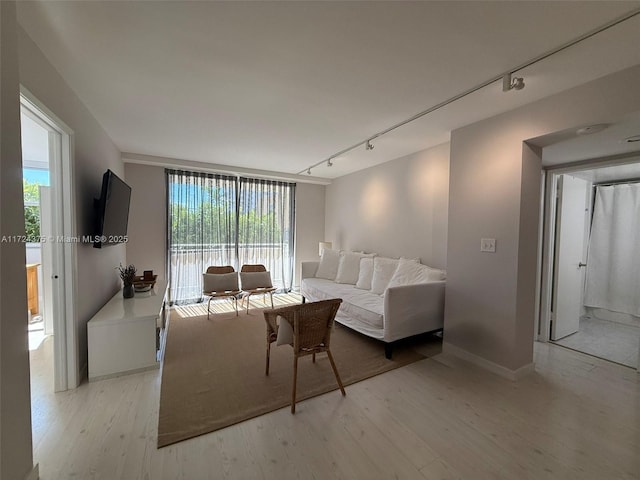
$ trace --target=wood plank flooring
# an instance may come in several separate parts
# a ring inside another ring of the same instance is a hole
[[[640,479],[640,375],[634,370],[548,344],[535,344],[536,372],[515,383],[443,354],[347,387],[346,398],[334,392],[299,403],[295,416],[286,408],[225,429],[158,450],[156,442],[160,371],[151,371],[82,385],[78,390],[53,394],[50,366],[51,340],[47,340],[39,350],[32,352],[32,382],[34,453],[43,480],[68,479],[143,480],[266,479],[569,479]]]

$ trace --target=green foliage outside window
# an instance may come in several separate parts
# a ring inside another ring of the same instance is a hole
[[[27,238],[27,242],[36,243],[40,243],[40,230],[39,185],[34,183],[23,180],[23,186],[25,207],[25,234]],[[36,205],[27,205],[27,203],[39,203]]]
[[[26,180],[23,180],[24,201],[25,203],[34,202],[39,202],[39,184],[30,182]]]
[[[25,234],[27,238],[27,242],[34,243],[40,243],[40,234],[39,211],[39,206],[25,206]]]
[[[171,226],[172,230],[172,243],[177,244],[227,244],[233,244],[236,240],[236,225],[232,224],[228,226],[224,224],[227,219],[236,217],[235,215],[229,216],[226,212],[224,206],[212,206],[208,204],[203,204],[200,211],[194,211],[180,205],[173,205],[172,210]],[[254,210],[239,215],[238,222],[240,228],[239,243],[254,243],[258,238],[281,239],[281,227],[275,222],[275,213],[271,212],[258,216]]]
[[[237,213],[235,201],[231,204],[220,191],[212,189],[211,194],[214,200],[207,200],[187,206],[175,203],[171,207],[171,232],[173,244],[234,245],[236,241],[240,244],[251,244],[259,241],[268,243],[281,241],[282,229],[276,218],[275,212],[265,209],[259,212],[252,208]],[[236,239],[237,229],[239,231]]]

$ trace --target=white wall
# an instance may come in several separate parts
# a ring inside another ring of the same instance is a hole
[[[144,270],[152,270],[161,278],[167,278],[165,273],[167,252],[166,247],[167,230],[166,225],[166,200],[165,173],[163,167],[126,163],[125,168],[125,181],[132,189],[128,229],[129,240],[126,247],[127,264],[135,264],[141,276]]]
[[[100,195],[102,175],[108,168],[120,176],[124,176],[124,167],[119,150],[96,120],[23,29],[19,26],[18,35],[19,45],[20,82],[42,103],[73,130],[76,218],[78,235],[90,235],[94,233],[95,214],[93,208],[93,199]],[[79,374],[87,367],[87,343],[86,322],[120,289],[120,282],[115,268],[125,261],[125,245],[120,245],[97,249],[88,244],[77,244],[77,326]]]
[[[444,144],[336,179],[326,189],[326,209],[325,240],[333,242],[334,248],[372,252],[391,257],[419,257],[422,263],[441,268],[446,268],[449,168],[449,144]]]
[[[33,468],[31,429],[29,361],[27,339],[27,308],[25,254],[25,244],[2,242],[0,246],[0,480],[23,480]],[[24,218],[22,194],[22,173],[20,135],[19,89],[17,31],[15,3],[2,1],[0,8],[0,236],[24,235]]]
[[[524,140],[579,126],[607,122],[640,109],[640,65],[452,132],[451,147],[447,266],[448,274],[445,313],[444,350],[469,355],[480,362],[489,362],[488,366],[513,372],[530,365],[532,361],[540,174],[540,152],[523,144]],[[496,254],[480,253],[480,239],[484,237],[497,238]]]
[[[166,193],[164,166],[158,166],[127,163],[125,167],[125,179],[132,189],[132,196],[129,220],[129,240],[127,244],[127,263],[133,263],[140,270],[152,268],[159,276],[164,276],[166,265]],[[298,285],[300,276],[300,262],[318,260],[318,242],[323,240],[324,232],[324,186],[298,183],[296,189],[296,261],[294,285]]]
[[[299,290],[301,274],[301,263],[307,261],[319,261],[318,246],[319,242],[324,241],[325,233],[325,186],[301,183],[298,183],[296,189],[296,251],[295,255],[296,261],[294,283],[295,289]]]

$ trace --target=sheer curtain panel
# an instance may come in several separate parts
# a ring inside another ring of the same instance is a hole
[[[295,203],[295,184],[261,179],[239,178],[238,222],[238,264],[263,264],[271,274],[273,285],[282,291],[290,291],[293,283],[294,263]]]
[[[166,170],[168,211],[168,251],[169,279],[172,301],[178,304],[191,303],[202,300],[202,274],[209,265],[234,265],[236,257],[236,245],[237,231],[236,226],[237,181],[235,177],[174,170]]]
[[[168,263],[168,273],[172,302],[179,304],[193,303],[202,300],[202,275],[208,266],[218,266],[231,265],[238,271],[243,264],[263,264],[270,271],[274,286],[283,291],[290,291],[293,283],[294,260],[295,204],[295,184],[282,182],[166,169],[167,187]]]

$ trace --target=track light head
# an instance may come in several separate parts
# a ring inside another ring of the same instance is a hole
[[[506,92],[512,90],[521,90],[525,87],[525,83],[523,77],[511,77],[511,74],[506,74],[503,78],[503,91]]]
[[[331,160],[331,159],[330,157],[327,161],[327,166],[329,167],[333,166],[333,164]]]
[[[372,144],[371,143],[368,139],[365,146],[366,150],[372,150],[374,149],[374,145]]]
[[[311,175],[311,168],[308,168],[307,173],[309,175]]]
[[[524,88],[525,86],[524,79],[521,77],[518,77],[514,78],[511,84],[511,87],[516,90],[520,90]]]

